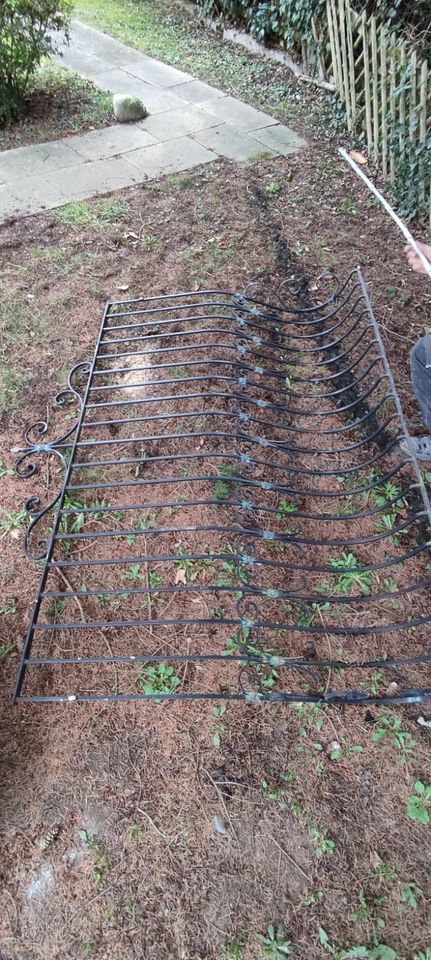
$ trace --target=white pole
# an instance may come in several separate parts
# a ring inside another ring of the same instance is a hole
[[[389,203],[369,179],[344,148],[339,148],[339,153],[349,164],[358,176],[362,179],[373,194],[383,206],[402,232],[407,241],[413,249],[420,260],[430,280],[431,278],[431,263],[425,256],[406,226],[396,213]]]

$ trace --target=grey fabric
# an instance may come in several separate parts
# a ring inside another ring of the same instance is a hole
[[[414,392],[421,411],[424,422],[427,428],[431,430],[431,334],[425,334],[415,345],[412,350],[410,355],[411,379]]]

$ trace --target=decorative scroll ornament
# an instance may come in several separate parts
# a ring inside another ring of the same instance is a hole
[[[74,403],[78,404],[77,416],[70,428],[58,438],[46,441],[44,439],[50,430],[50,422],[48,413],[46,420],[38,420],[26,429],[24,435],[26,446],[22,448],[13,448],[13,453],[20,453],[14,468],[16,476],[22,479],[28,479],[40,473],[37,458],[42,455],[58,457],[66,471],[72,444],[72,438],[76,432],[83,408],[84,393],[91,367],[90,361],[82,361],[74,366],[68,374],[67,387],[56,395],[52,405],[54,410]],[[27,555],[35,561],[46,559],[50,541],[50,537],[40,537],[32,547],[30,541],[33,531],[43,517],[50,513],[61,498],[61,489],[50,502],[43,507],[39,495],[33,495],[25,501],[24,505],[29,521],[24,540],[24,548]],[[79,386],[79,379],[84,380]]]

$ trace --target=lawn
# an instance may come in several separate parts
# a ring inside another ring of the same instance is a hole
[[[46,415],[46,409],[74,362],[91,357],[105,301],[186,289],[234,289],[272,301],[299,282],[318,298],[359,262],[364,268],[397,382],[412,428],[419,422],[409,385],[407,353],[428,324],[429,296],[424,279],[409,274],[398,234],[338,159],[330,133],[338,128],[329,104],[288,77],[287,72],[220,42],[217,36],[190,23],[177,5],[155,3],[123,4],[117,2],[78,4],[78,16],[241,96],[275,114],[306,136],[310,145],[304,154],[237,165],[226,161],[9,224],[0,229],[1,281],[2,504],[1,521],[3,594],[1,616],[3,823],[0,953],[2,960],[106,960],[277,960],[290,954],[303,960],[361,957],[371,960],[430,960],[428,826],[430,728],[416,721],[427,712],[414,703],[398,709],[229,704],[224,714],[207,704],[117,704],[11,707],[10,694],[40,570],[22,555],[23,501],[32,494],[33,481],[19,481],[10,473],[23,428]],[[62,477],[52,462],[42,464],[42,488],[53,493]],[[371,683],[384,693],[386,680],[375,675]]]

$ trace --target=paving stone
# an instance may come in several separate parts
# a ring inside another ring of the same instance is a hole
[[[279,153],[285,155],[296,152],[306,146],[306,141],[291,129],[278,123],[277,125],[253,131],[249,134],[260,143],[270,148],[275,150]]]
[[[190,75],[175,68],[149,57],[143,57],[142,60],[127,66],[128,73],[156,86],[163,89],[178,85],[193,79]]]
[[[75,46],[68,48],[66,45],[62,50],[61,55],[55,58],[64,66],[76,72],[89,79],[91,79],[101,73],[106,72],[106,60],[93,55]]]
[[[61,195],[63,203],[113,191],[127,187],[143,180],[142,174],[122,157],[91,161],[53,174],[50,178],[50,186]],[[154,147],[149,147],[145,149],[154,149]]]
[[[190,138],[185,137],[180,139],[163,143],[132,152],[127,155],[127,160],[135,165],[149,177],[153,178],[187,169],[202,164],[216,160],[218,156]]]
[[[191,80],[185,83],[182,83],[175,87],[175,94],[184,100],[190,103],[202,103],[207,100],[220,98],[226,96],[222,91],[212,87],[202,81],[196,80]]]
[[[89,26],[73,20],[70,34],[71,38],[71,45],[80,47],[84,52],[105,60],[106,63],[115,66],[119,66],[141,60],[143,53],[116,40]]]
[[[214,116],[202,110],[197,109],[195,105],[188,105],[178,110],[173,110],[162,113],[156,116],[150,116],[139,123],[139,126],[160,141],[165,141],[180,138],[201,130],[214,126],[219,122]]]
[[[241,161],[255,157],[263,153],[268,153],[273,156],[278,155],[274,151],[266,148],[263,144],[258,142],[246,133],[239,131],[227,124],[222,125],[198,132],[194,134],[193,139],[221,156],[234,160]]]
[[[12,183],[30,176],[48,175],[53,171],[74,165],[80,159],[71,146],[62,141],[54,141],[49,143],[27,146],[0,153],[0,179]]]
[[[243,131],[248,131],[265,127],[277,123],[275,119],[230,96],[227,96],[222,98],[205,101],[200,104],[200,108],[212,113],[219,118],[221,122],[224,122]]]
[[[157,139],[148,132],[134,124],[124,127],[119,125],[93,131],[89,133],[69,138],[75,152],[87,160],[96,160],[120,155],[130,151],[157,143]]]
[[[0,223],[11,217],[18,216],[23,216],[36,213],[59,206],[63,202],[61,193],[42,177],[34,176],[12,184],[5,184],[0,186]]]
[[[138,96],[142,101],[151,115],[175,109],[180,109],[186,105],[184,101],[169,91],[164,91],[119,69],[92,76],[91,79],[104,90]]]

